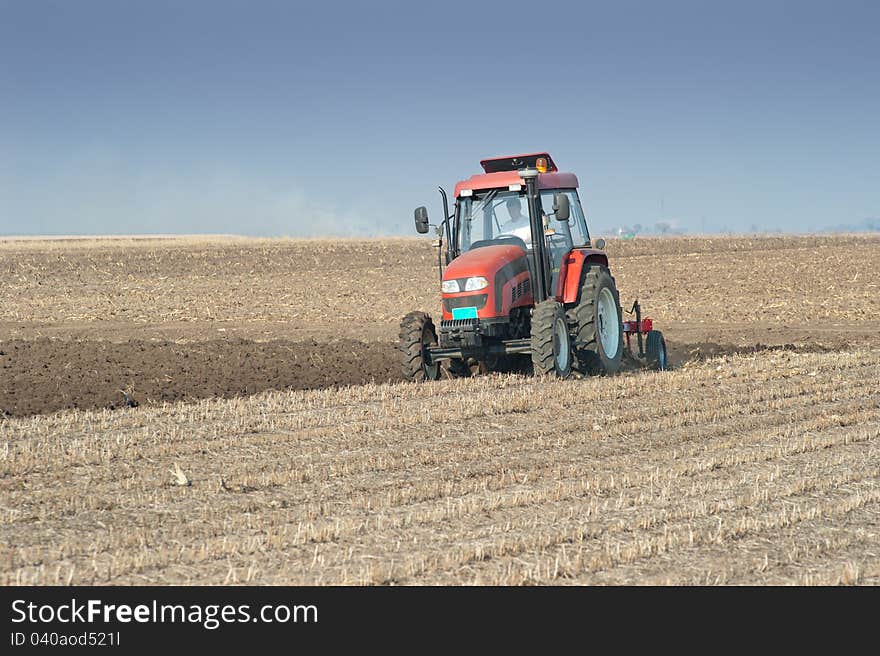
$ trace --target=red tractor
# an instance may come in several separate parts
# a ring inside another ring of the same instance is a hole
[[[512,358],[529,355],[534,374],[566,378],[574,369],[584,374],[612,374],[618,371],[623,360],[660,370],[667,368],[667,353],[662,333],[652,329],[651,319],[642,319],[638,302],[633,304],[634,321],[623,321],[618,293],[602,240],[591,241],[577,189],[576,175],[559,171],[548,153],[538,153],[482,160],[483,173],[455,184],[453,214],[449,213],[447,193],[440,187],[445,217],[438,227],[443,315],[438,328],[426,312],[410,312],[401,323],[399,348],[403,356],[404,378],[414,381],[435,380],[441,376],[441,364],[452,376],[503,368]],[[415,209],[415,223],[418,233],[427,234],[429,225],[426,207]],[[638,353],[632,353],[631,336],[637,336]],[[443,269],[442,241],[444,236],[447,244]]]

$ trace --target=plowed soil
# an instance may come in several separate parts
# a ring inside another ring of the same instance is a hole
[[[122,393],[139,405],[217,397],[225,398],[250,394],[271,389],[314,389],[400,380],[396,352],[391,344],[381,343],[368,344],[352,340],[289,342],[279,341],[257,342],[239,339],[202,341],[193,344],[135,341],[120,343],[99,341],[38,338],[34,340],[15,340],[4,343],[1,358],[4,378],[3,408],[15,415],[39,414],[64,409],[115,408],[127,403]]]

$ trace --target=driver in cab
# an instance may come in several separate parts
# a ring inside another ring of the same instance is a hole
[[[510,220],[499,227],[500,232],[498,236],[507,235],[513,235],[520,238],[531,248],[531,236],[530,221],[528,215],[522,212],[522,202],[520,197],[512,197],[507,199],[506,203],[506,207]]]
[[[500,226],[499,237],[506,235],[513,235],[522,239],[530,250],[531,247],[531,230],[530,221],[528,215],[523,213],[522,208],[522,203],[523,199],[520,197],[512,197],[507,199],[506,204],[506,208],[511,220]],[[548,229],[549,218],[542,211],[542,219],[545,230],[545,234],[553,234],[554,230]]]

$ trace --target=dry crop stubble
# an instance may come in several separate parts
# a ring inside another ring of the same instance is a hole
[[[865,349],[829,354],[784,352],[734,356],[693,364],[675,372],[556,382],[505,376],[422,385],[371,385],[341,390],[266,393],[248,398],[6,420],[0,428],[3,444],[2,582],[145,583],[509,583],[770,582],[774,583],[871,582],[877,575],[876,537],[880,452],[880,351]],[[168,472],[178,467],[190,485],[174,485]]]

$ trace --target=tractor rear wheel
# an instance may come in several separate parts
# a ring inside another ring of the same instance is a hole
[[[661,331],[652,330],[647,333],[645,350],[647,366],[651,369],[663,371],[668,369],[668,360],[665,342]]]
[[[438,380],[440,373],[440,368],[437,362],[431,363],[427,350],[429,346],[437,345],[436,330],[430,316],[424,312],[417,311],[407,314],[401,322],[398,348],[402,354],[402,372],[405,379],[414,382],[422,382],[428,380]]]
[[[571,373],[573,356],[565,310],[562,304],[554,300],[546,300],[536,305],[531,318],[531,356],[535,375],[551,375],[561,378],[565,378]]]
[[[623,336],[621,311],[618,292],[609,270],[605,266],[593,265],[588,268],[581,287],[579,303],[568,311],[569,320],[575,327],[576,366],[581,373],[590,375],[613,374],[620,369],[623,351]]]

